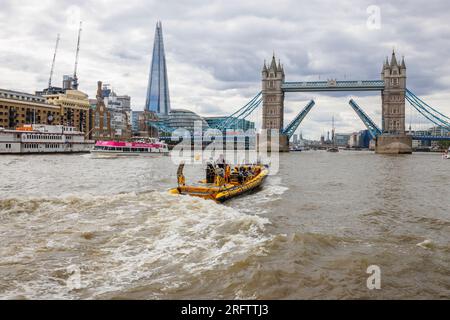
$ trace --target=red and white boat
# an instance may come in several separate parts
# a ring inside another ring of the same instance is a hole
[[[131,142],[109,141],[97,141],[94,147],[90,152],[95,156],[103,157],[134,156],[147,156],[164,155],[168,155],[169,152],[167,144],[158,140],[154,138],[134,138]]]

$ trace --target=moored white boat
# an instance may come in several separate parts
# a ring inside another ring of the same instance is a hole
[[[169,152],[167,144],[158,140],[154,138],[134,138],[131,142],[119,141],[97,141],[94,147],[90,153],[96,157],[120,157],[143,156],[147,156],[168,155]]]
[[[89,153],[95,141],[87,140],[84,133],[76,130],[77,128],[59,125],[48,125],[34,124],[32,125],[24,125],[13,130],[0,128],[0,154],[38,154],[61,153]]]

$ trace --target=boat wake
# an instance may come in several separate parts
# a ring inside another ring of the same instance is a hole
[[[110,298],[119,296],[124,292],[144,288],[148,299],[163,297],[173,291],[186,290],[201,280],[204,273],[216,270],[225,270],[234,264],[253,256],[265,255],[265,245],[273,238],[266,231],[269,220],[259,216],[246,214],[234,209],[205,200],[156,192],[120,194],[108,197],[77,196],[60,199],[39,198],[31,199],[10,199],[0,200],[0,232],[5,242],[0,249],[0,297],[11,298],[44,299],[49,298],[82,299]],[[14,283],[7,279],[15,279]]]
[[[282,182],[280,178],[271,176],[266,181],[264,185],[259,190],[248,195],[231,200],[229,204],[233,207],[243,212],[261,215],[267,212],[267,204],[274,203],[282,199],[284,193],[290,189],[282,185]]]

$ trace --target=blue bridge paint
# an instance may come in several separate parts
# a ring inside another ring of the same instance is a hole
[[[329,91],[380,91],[384,90],[385,86],[384,80],[363,80],[343,81],[329,80],[327,81],[321,81],[299,82],[285,82],[282,86],[282,90],[285,92],[306,92]]]
[[[354,110],[363,122],[367,128],[372,138],[374,138],[382,133],[381,129],[377,126],[374,122],[359,106],[352,98],[349,102],[350,105]]]

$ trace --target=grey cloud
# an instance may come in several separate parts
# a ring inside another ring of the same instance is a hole
[[[200,106],[199,111],[203,114],[207,114],[220,116],[227,115],[222,108],[216,105],[209,104],[205,104]]]

